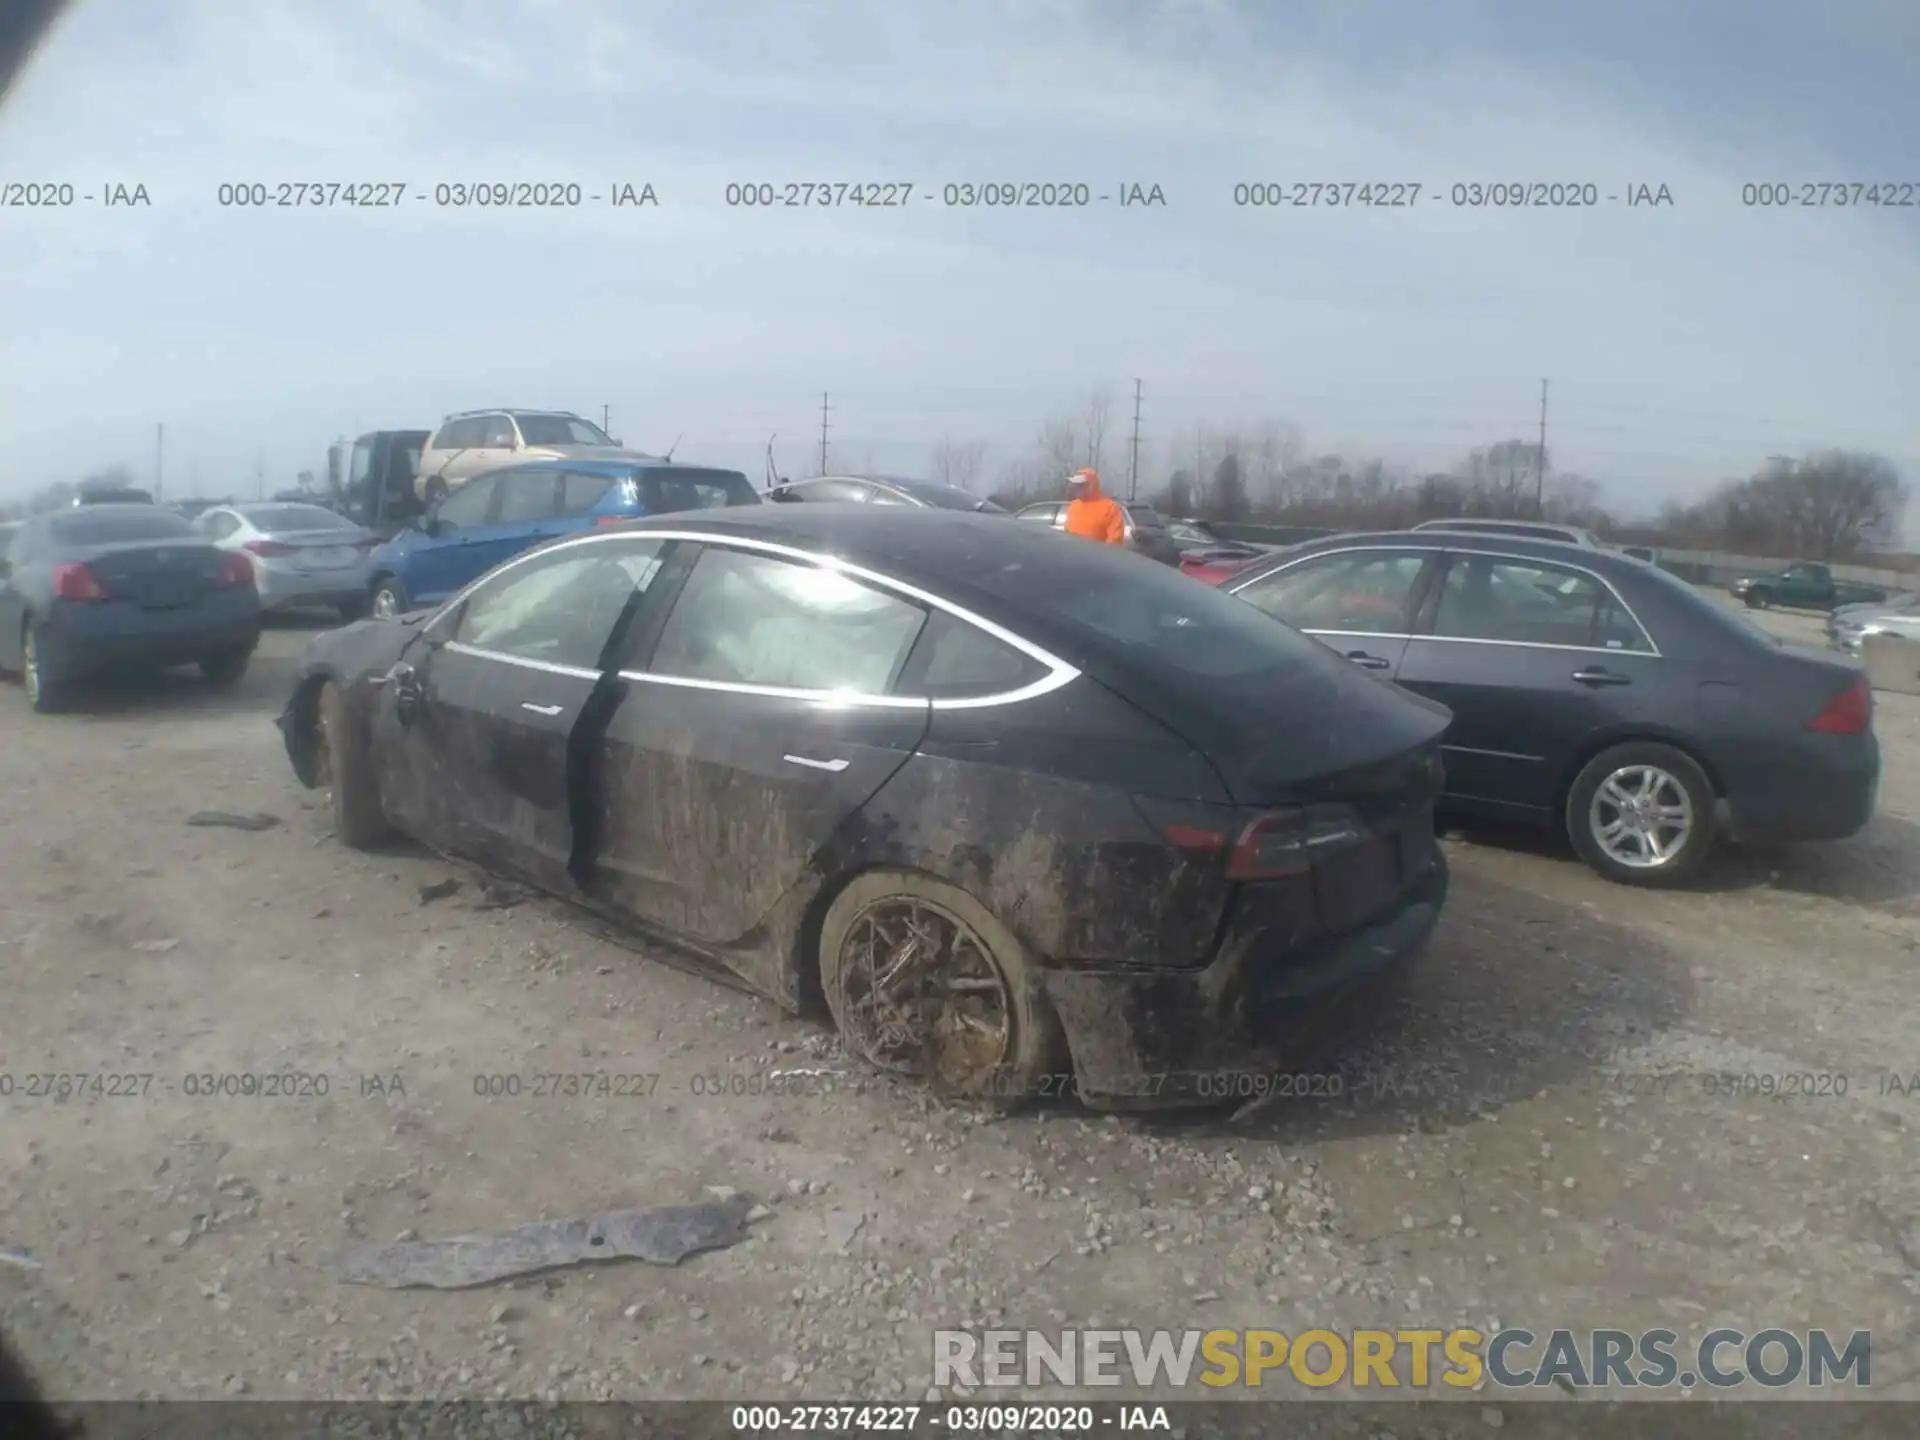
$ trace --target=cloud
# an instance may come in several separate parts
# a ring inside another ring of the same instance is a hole
[[[1280,416],[1428,464],[1532,426],[1540,375],[1552,375],[1556,454],[1637,497],[1707,482],[1790,441],[1866,444],[1920,465],[1909,339],[1920,271],[1913,211],[1765,210],[1741,204],[1742,182],[1843,169],[1827,122],[1787,114],[1748,133],[1723,120],[1763,109],[1769,74],[1697,72],[1687,90],[1658,78],[1663,54],[1692,54],[1711,37],[1640,4],[1566,20],[1478,5],[1143,3],[706,3],[209,0],[160,12],[131,0],[91,0],[49,46],[0,128],[12,174],[146,180],[151,211],[0,213],[0,385],[32,399],[0,435],[0,469],[37,473],[125,458],[95,408],[129,412],[129,435],[164,414],[213,453],[304,469],[337,432],[537,392],[532,403],[598,405],[715,437],[792,427],[823,386],[848,396],[850,427],[889,446],[967,426],[1008,452],[1092,381],[1144,378],[1154,436],[1207,416]],[[1810,67],[1913,29],[1907,12],[1839,4],[1788,32],[1756,5],[1744,56],[1778,60],[1798,42]],[[510,211],[435,206],[435,182],[653,183],[659,208]],[[386,179],[428,199],[371,212],[222,209],[222,183]],[[1009,181],[1161,185],[1166,208],[949,208],[942,187]],[[913,203],[890,209],[729,206],[730,183],[912,180]],[[1350,182],[1422,187],[1418,203],[1396,208],[1236,205],[1236,184]],[[1455,206],[1453,185],[1593,184],[1603,203],[1577,210]],[[1605,201],[1637,185],[1669,187],[1671,208]],[[1648,59],[1630,85],[1622,39],[1633,25]]]

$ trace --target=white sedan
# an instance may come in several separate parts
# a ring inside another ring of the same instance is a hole
[[[365,608],[372,552],[381,542],[375,533],[319,505],[281,501],[214,506],[195,518],[195,526],[216,546],[242,554],[251,565],[262,608],[269,611],[306,607],[332,607],[348,619],[357,618]]]

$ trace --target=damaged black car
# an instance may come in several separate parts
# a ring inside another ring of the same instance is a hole
[[[1448,871],[1433,828],[1446,708],[1397,690],[1252,607],[1118,550],[991,517],[897,507],[766,506],[647,519],[552,543],[503,565],[433,612],[364,622],[315,638],[280,724],[299,779],[330,791],[338,837],[353,847],[375,847],[395,831],[715,961],[794,1011],[824,1005],[849,1049],[878,1068],[919,1076],[945,1092],[1003,1103],[1066,1088],[1098,1108],[1204,1103],[1243,1097],[1323,1047],[1338,1020],[1378,1008],[1425,948],[1447,895]]]

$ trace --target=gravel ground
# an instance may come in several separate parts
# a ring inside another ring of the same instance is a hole
[[[1065,1107],[999,1120],[954,1110],[849,1066],[825,1031],[607,937],[547,902],[483,910],[476,881],[427,904],[420,888],[461,873],[430,855],[358,856],[331,840],[314,798],[295,786],[271,725],[303,635],[276,629],[238,689],[213,696],[190,673],[104,695],[81,717],[32,717],[16,687],[0,693],[0,1070],[16,1079],[0,1106],[0,1244],[27,1250],[41,1268],[0,1264],[0,1322],[59,1395],[75,1397],[924,1399],[934,1326],[1378,1326],[1873,1329],[1875,1394],[1918,1398],[1919,1091],[1886,1079],[1920,1074],[1909,983],[1920,941],[1920,700],[1882,699],[1883,812],[1861,837],[1820,849],[1728,857],[1702,892],[1666,895],[1613,888],[1540,841],[1495,833],[1448,838],[1456,889],[1430,961],[1405,1002],[1340,1066],[1337,1098],[1268,1102],[1231,1118],[1105,1119]],[[341,1243],[455,1234],[616,1207],[702,1200],[716,1186],[763,1201],[747,1242],[664,1269],[628,1261],[465,1292],[389,1291],[337,1284],[318,1262]],[[476,1077],[586,1071],[658,1077],[615,1099],[476,1094]],[[326,1096],[190,1095],[195,1075],[291,1070],[326,1079]],[[1844,1075],[1846,1094],[1786,1100],[1720,1093],[1706,1075]],[[21,1094],[29,1073],[152,1076],[135,1094],[54,1101]],[[283,822],[259,834],[184,825],[200,809],[268,812]]]

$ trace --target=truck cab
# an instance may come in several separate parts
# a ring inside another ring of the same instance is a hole
[[[1731,585],[1731,593],[1750,608],[1759,609],[1775,606],[1805,609],[1830,610],[1842,605],[1884,600],[1888,593],[1881,587],[1836,581],[1829,566],[1821,563],[1800,561],[1772,572],[1741,577]]]
[[[336,497],[336,508],[344,515],[385,538],[391,538],[425,511],[417,489],[420,458],[431,432],[424,430],[384,430],[365,433],[354,440],[343,492]]]

